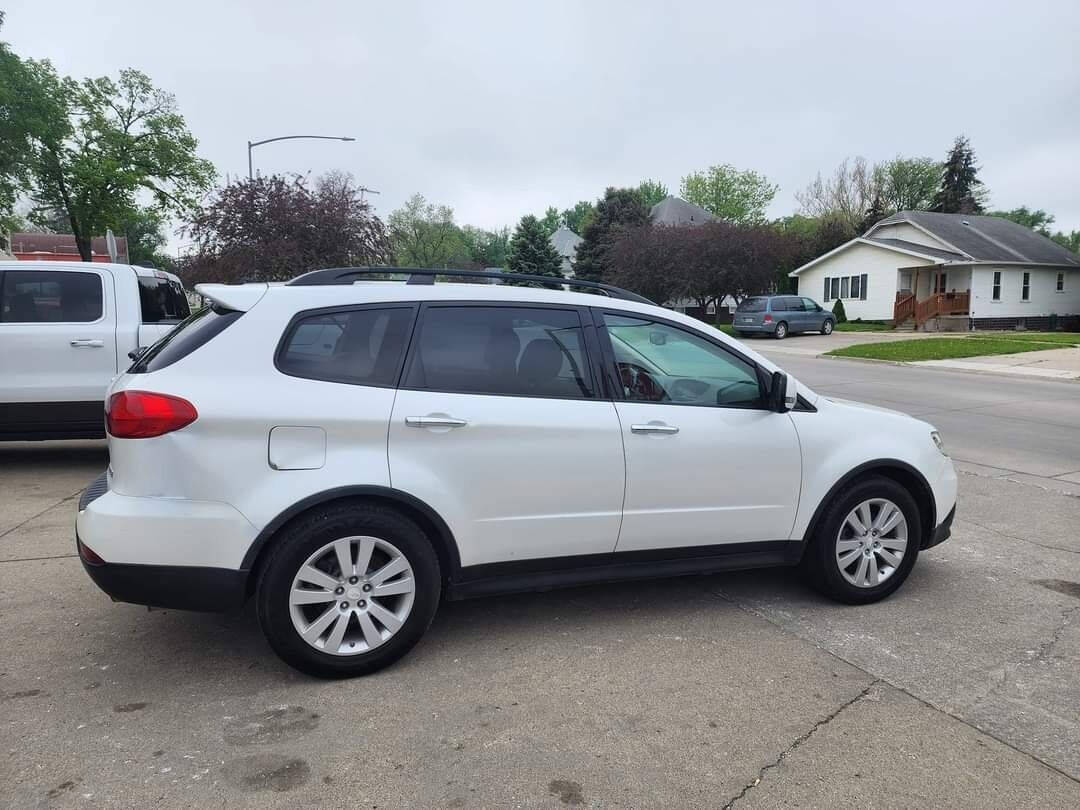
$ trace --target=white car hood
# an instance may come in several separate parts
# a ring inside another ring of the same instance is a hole
[[[885,408],[862,402],[832,397],[825,397],[828,401],[847,407],[899,416],[910,419],[913,418],[908,414],[892,409]]]

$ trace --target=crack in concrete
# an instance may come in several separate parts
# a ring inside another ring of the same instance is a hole
[[[71,554],[66,554],[34,557],[5,559],[0,560],[0,564],[34,561],[75,558],[79,555],[71,552]]]
[[[0,539],[14,532],[34,520],[44,515],[56,507],[79,497],[84,490],[81,488],[71,495],[67,496],[56,502],[40,512],[30,517],[16,525],[0,533]]]
[[[730,810],[733,806],[761,783],[768,772],[779,767],[787,756],[805,743],[820,729],[827,725],[848,708],[863,699],[878,685],[882,683],[881,679],[875,678],[872,682],[852,698],[845,702],[824,718],[818,721],[807,731],[798,737],[779,754],[776,759],[760,768],[757,777],[742,788],[740,792],[723,805],[723,810]]]
[[[1080,554],[1080,550],[1066,548],[1048,544],[1040,543],[1031,539],[1012,534],[980,524],[966,517],[958,517],[956,522],[969,524],[988,532],[1007,538],[1031,544],[1048,550],[1052,550],[1075,554]],[[1065,493],[1055,493],[1058,494],[1067,494]]]

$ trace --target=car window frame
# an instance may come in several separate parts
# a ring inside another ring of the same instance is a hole
[[[758,362],[726,343],[678,321],[653,314],[605,307],[593,307],[592,313],[598,337],[604,357],[604,366],[614,388],[614,401],[648,405],[667,406],[671,405],[717,409],[747,410],[773,412],[769,402],[769,393],[766,379],[770,374]],[[668,401],[656,402],[627,398],[619,381],[616,358],[604,318],[605,315],[650,320],[691,334],[749,365],[755,373],[759,390],[759,405],[742,405],[733,403],[719,404]]]
[[[279,373],[293,378],[363,387],[390,389],[397,389],[401,381],[406,362],[409,355],[418,319],[419,302],[413,301],[390,302],[381,301],[371,303],[338,305],[301,310],[292,316],[280,334],[273,356],[273,365]],[[352,377],[302,374],[282,369],[281,361],[287,347],[288,340],[301,321],[313,317],[370,310],[409,310],[409,321],[406,327],[404,345],[391,383],[361,382]]]
[[[805,296],[799,296],[803,301],[804,307],[806,307],[805,311],[809,313],[814,313],[823,312],[824,308],[813,299]],[[810,304],[813,304],[813,309],[808,308]]]
[[[0,306],[2,306],[4,286],[7,274],[16,273],[39,273],[44,276],[56,273],[79,273],[97,276],[101,289],[101,313],[97,319],[90,321],[5,321],[0,314],[0,324],[6,324],[24,326],[50,325],[55,326],[66,325],[84,327],[100,324],[107,321],[109,316],[109,303],[108,288],[106,284],[106,276],[112,278],[111,274],[92,268],[77,267],[70,269],[66,268],[60,269],[55,268],[32,270],[24,270],[20,268],[6,268],[0,272]]]
[[[399,371],[397,388],[401,390],[428,393],[442,393],[460,395],[536,399],[549,399],[578,402],[597,402],[610,401],[612,397],[607,383],[601,380],[598,363],[601,351],[595,327],[587,307],[571,304],[553,302],[470,300],[421,301],[414,320],[403,363]],[[571,312],[577,315],[582,332],[585,361],[593,393],[591,397],[573,396],[561,396],[521,393],[504,393],[450,390],[440,388],[405,386],[406,376],[417,351],[417,339],[427,311],[441,308],[531,309],[547,309]]]

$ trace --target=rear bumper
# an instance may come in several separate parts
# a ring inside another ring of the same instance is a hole
[[[776,322],[765,324],[739,324],[737,317],[732,324],[733,330],[737,332],[773,334],[776,328]]]
[[[115,601],[165,608],[201,611],[228,611],[241,607],[246,599],[246,572],[237,570],[191,566],[177,566],[112,563],[90,564],[83,556],[84,548],[77,536],[76,543],[84,569],[97,586]]]

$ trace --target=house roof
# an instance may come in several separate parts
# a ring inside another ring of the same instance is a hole
[[[583,241],[581,237],[565,225],[561,225],[556,231],[551,234],[550,240],[555,249],[563,258],[574,259],[577,245]]]
[[[1027,227],[1000,217],[915,211],[900,211],[880,221],[865,234],[870,237],[883,226],[904,222],[911,223],[977,262],[1012,262],[1080,267],[1080,257],[1048,238]]]
[[[933,264],[938,264],[949,261],[971,262],[968,258],[960,254],[936,248],[931,248],[915,243],[897,239],[877,239],[865,237],[857,237],[791,271],[788,275],[795,276],[828,258],[858,244],[864,244],[919,258]]]
[[[670,195],[650,208],[650,217],[653,224],[675,226],[693,226],[716,220],[716,216],[699,206],[680,198]]]
[[[73,234],[64,234],[24,232],[11,234],[9,251],[13,254],[43,254],[80,256]],[[127,237],[119,236],[116,239],[118,263],[126,264],[128,260],[128,250]],[[92,254],[100,256],[109,256],[105,237],[93,237],[91,244]]]

